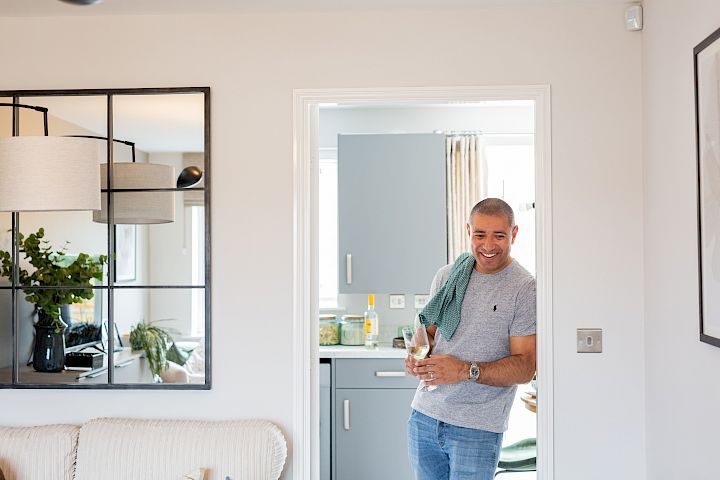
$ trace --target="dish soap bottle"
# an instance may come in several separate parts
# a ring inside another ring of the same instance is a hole
[[[367,310],[364,314],[365,326],[365,346],[368,348],[378,348],[379,330],[378,316],[375,310],[375,298],[374,294],[368,294],[368,305]]]

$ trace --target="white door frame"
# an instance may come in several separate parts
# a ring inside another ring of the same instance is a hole
[[[552,250],[551,159],[551,101],[549,84],[523,86],[457,87],[434,87],[302,89],[294,90],[293,131],[294,204],[293,219],[294,254],[293,271],[293,395],[294,415],[292,437],[293,477],[298,480],[319,480],[319,394],[318,269],[318,193],[319,107],[324,104],[354,104],[358,105],[451,103],[496,100],[533,100],[535,105],[536,242],[538,327],[537,332],[538,386],[537,436],[538,440],[538,480],[553,480],[553,381]]]

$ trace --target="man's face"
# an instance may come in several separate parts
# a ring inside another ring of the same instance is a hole
[[[512,229],[506,216],[482,215],[472,215],[471,224],[466,225],[471,242],[472,253],[476,260],[475,269],[482,273],[489,274],[498,272],[511,263],[510,252],[518,230],[517,225]]]

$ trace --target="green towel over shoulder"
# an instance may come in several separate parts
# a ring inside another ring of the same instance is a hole
[[[461,309],[464,297],[475,263],[474,257],[469,253],[462,253],[456,260],[450,272],[447,280],[440,290],[434,295],[419,315],[420,322],[427,326],[435,324],[447,342],[451,339],[461,319]]]

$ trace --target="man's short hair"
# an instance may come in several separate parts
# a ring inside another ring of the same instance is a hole
[[[468,222],[472,226],[472,219],[473,215],[505,216],[507,219],[511,229],[515,227],[514,217],[514,213],[511,207],[504,200],[497,198],[486,198],[475,205],[471,211]]]

